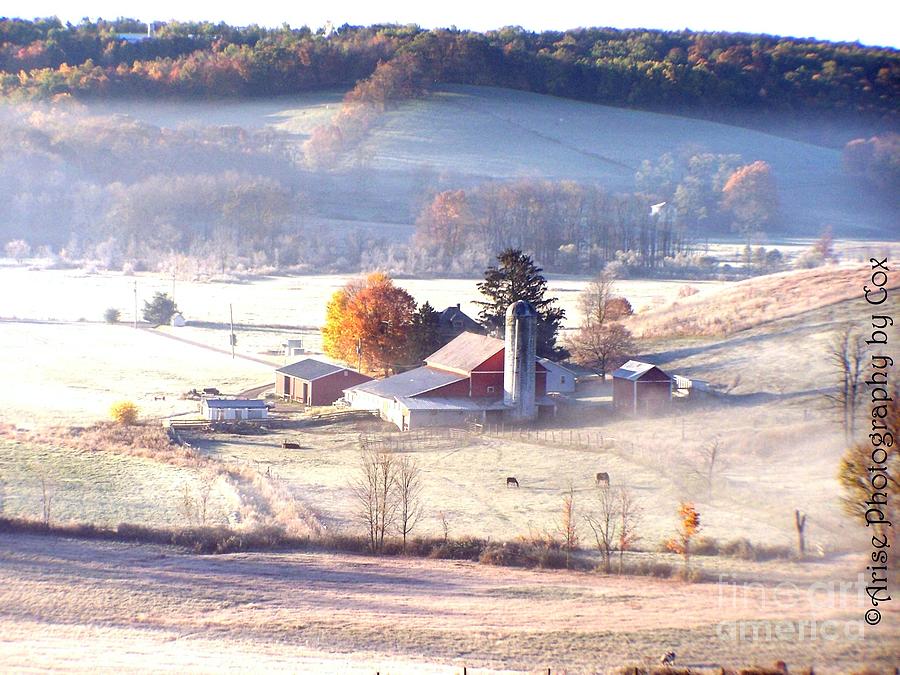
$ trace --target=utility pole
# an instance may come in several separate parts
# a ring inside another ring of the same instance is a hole
[[[230,324],[231,328],[230,341],[232,354],[232,358],[235,359],[235,353],[236,337],[234,332],[233,313],[233,308],[232,304],[229,304],[230,318]]]
[[[134,282],[134,305],[133,326],[136,330],[137,327],[138,310],[137,291],[137,279]]]
[[[173,304],[175,301],[175,294],[176,274],[176,270],[173,266],[172,290],[172,298]]]
[[[358,360],[357,371],[361,374],[361,356],[362,352],[361,341],[361,337],[358,337],[357,345],[356,349]]]

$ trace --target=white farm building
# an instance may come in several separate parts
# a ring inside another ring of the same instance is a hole
[[[240,399],[204,398],[201,404],[201,414],[207,421],[229,421],[262,420],[267,419],[268,410],[263,400],[257,399]]]

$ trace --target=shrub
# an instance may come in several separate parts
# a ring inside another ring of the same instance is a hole
[[[120,311],[116,308],[110,308],[106,309],[103,316],[106,323],[111,324],[119,323],[118,322],[120,318]]]
[[[696,294],[699,292],[697,288],[693,286],[689,285],[684,285],[679,288],[678,297],[681,298],[688,297]]]
[[[129,426],[136,424],[138,417],[138,408],[132,401],[120,401],[112,405],[110,412],[112,419],[119,424]]]

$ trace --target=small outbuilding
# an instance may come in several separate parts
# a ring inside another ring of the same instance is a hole
[[[201,403],[201,412],[204,418],[209,421],[253,421],[267,419],[268,410],[264,401],[259,399],[237,399],[215,398],[204,398]]]
[[[344,390],[372,380],[373,378],[342,366],[309,358],[275,370],[275,391],[277,396],[293,401],[297,401],[310,406],[321,406],[330,405],[342,397]]]
[[[575,391],[576,387],[576,374],[564,366],[545,358],[541,358],[537,360],[547,370],[546,383],[546,389],[547,393],[571,393]]]
[[[673,378],[653,364],[636,361],[628,361],[613,373],[613,402],[615,408],[633,414],[652,412],[669,408],[672,400]]]

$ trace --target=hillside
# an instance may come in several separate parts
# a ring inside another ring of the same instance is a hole
[[[785,235],[815,238],[826,224],[843,236],[885,237],[894,220],[887,206],[869,198],[843,175],[839,150],[781,138],[779,117],[771,118],[772,134],[697,119],[611,107],[507,89],[469,86],[447,86],[423,99],[405,101],[383,115],[357,149],[345,154],[338,169],[327,174],[311,173],[300,179],[315,196],[309,203],[316,216],[341,221],[340,228],[361,220],[369,231],[378,231],[379,223],[412,224],[423,190],[471,186],[489,180],[531,178],[593,182],[614,193],[636,190],[635,173],[645,159],[653,161],[665,153],[677,155],[703,152],[740,155],[744,161],[765,160],[771,165],[777,182]],[[138,100],[90,103],[87,109],[98,114],[123,113],[150,124],[164,127],[226,125],[253,129],[270,128],[289,135],[298,151],[314,128],[339,112],[339,98],[334,92],[237,103],[155,103]]]
[[[645,338],[660,338],[729,336],[766,323],[821,309],[839,302],[856,300],[855,304],[863,329],[869,312],[862,295],[862,286],[868,282],[869,266],[840,267],[827,266],[817,269],[793,271],[752,278],[729,286],[715,293],[687,297],[676,301],[665,307],[638,314],[630,318],[628,326],[637,336]],[[900,288],[900,279],[889,280],[888,288]]]

